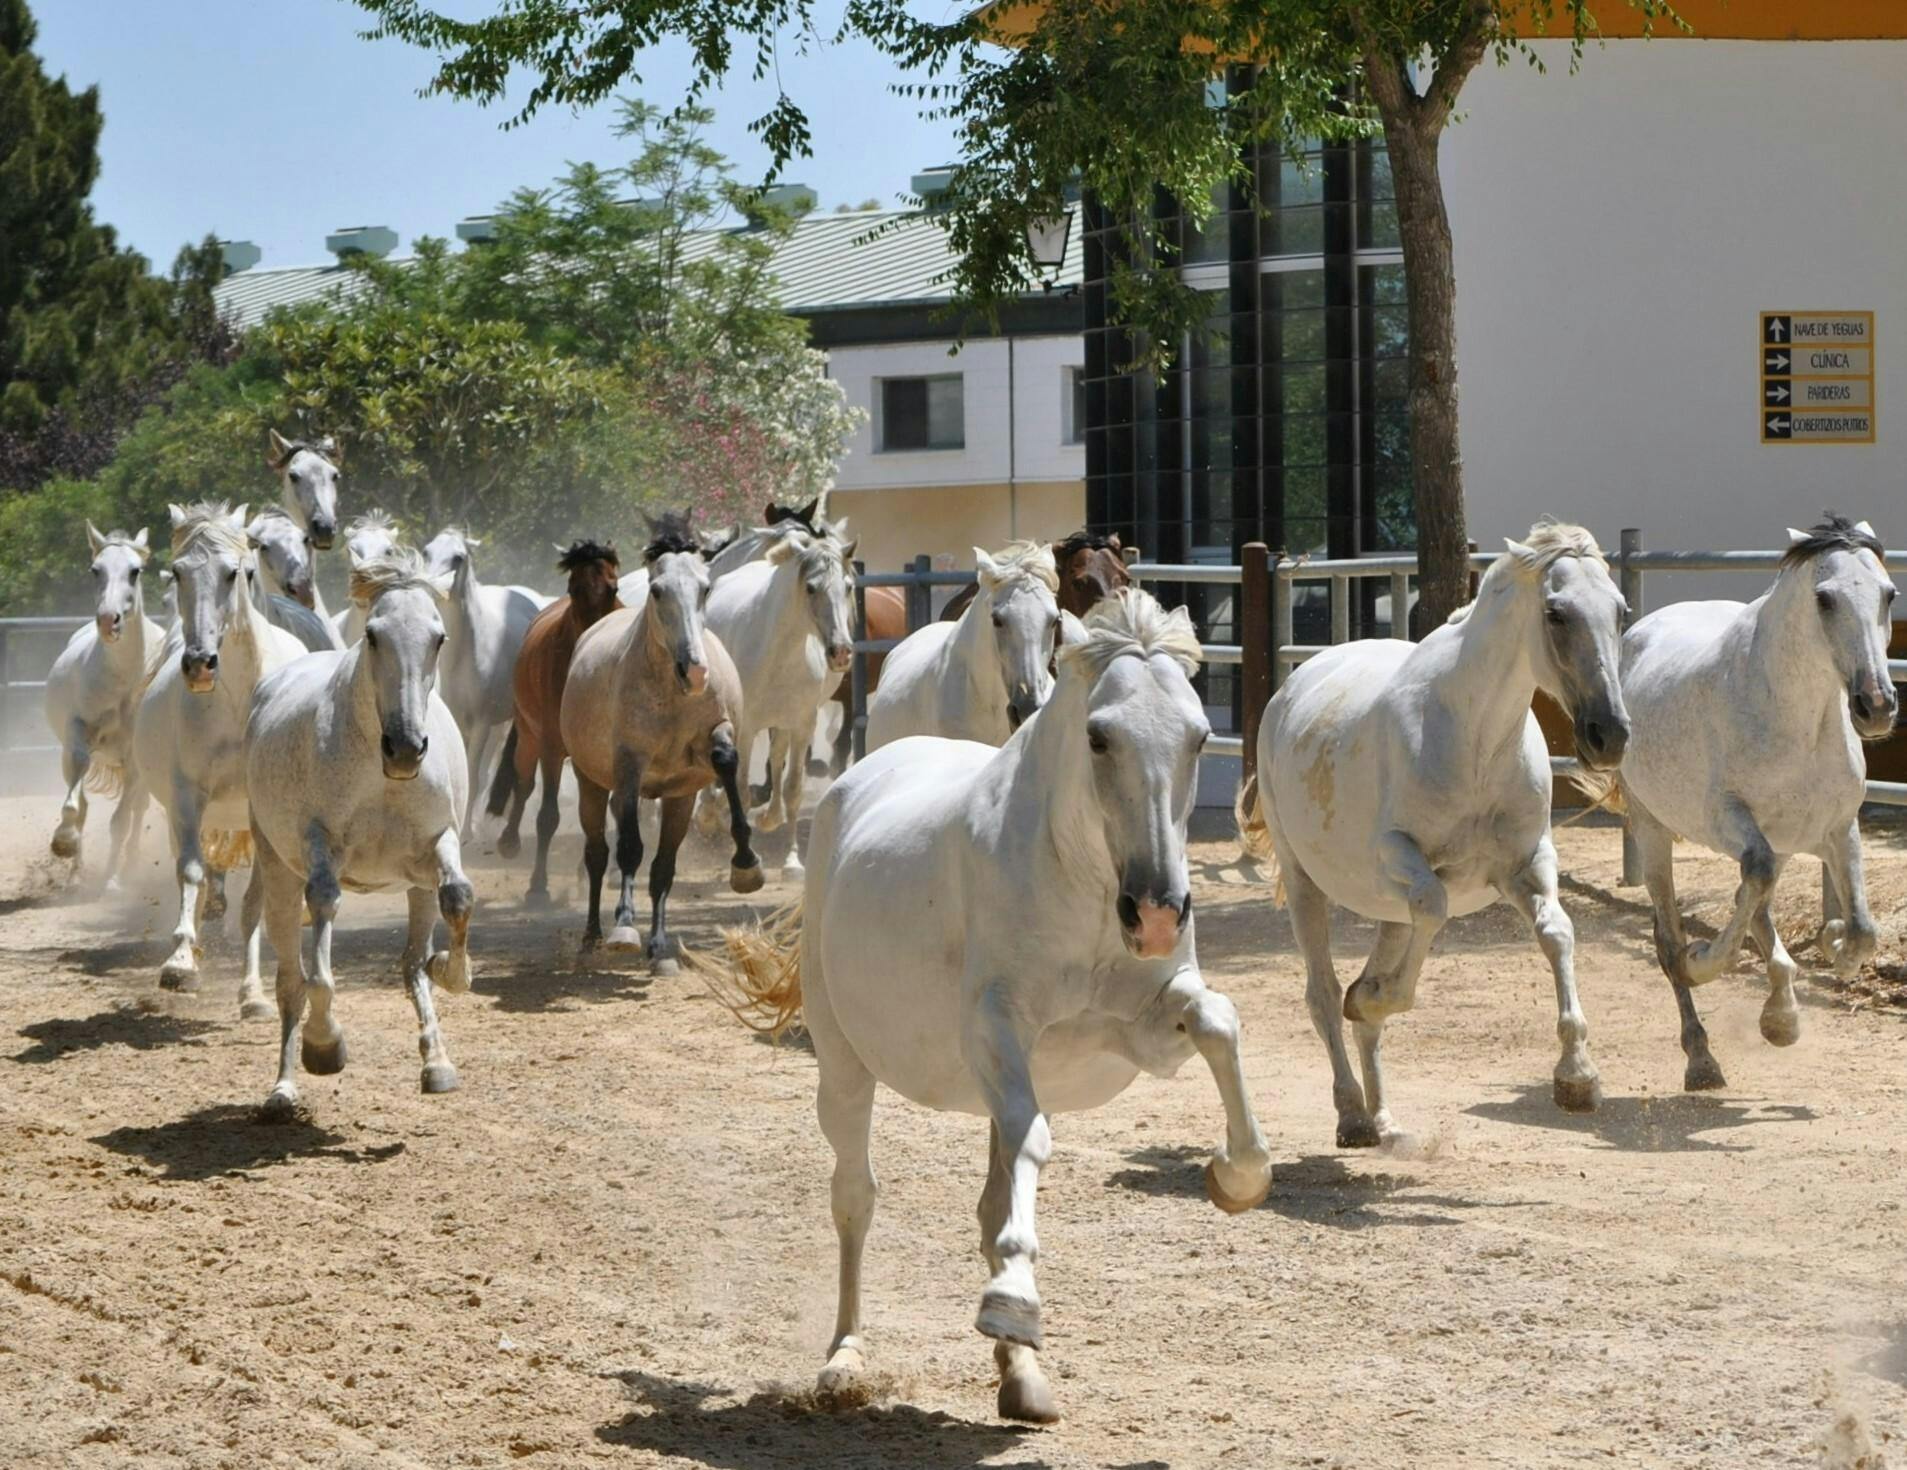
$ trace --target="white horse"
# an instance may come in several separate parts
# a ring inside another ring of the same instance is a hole
[[[868,1137],[877,1082],[926,1107],[990,1119],[989,1174],[979,1202],[980,1248],[991,1272],[975,1326],[996,1341],[1002,1415],[1044,1422],[1058,1413],[1035,1354],[1042,1344],[1035,1224],[1036,1183],[1051,1150],[1048,1114],[1096,1108],[1124,1091],[1141,1071],[1169,1077],[1196,1051],[1210,1067],[1225,1109],[1226,1135],[1204,1174],[1209,1196],[1228,1212],[1252,1208],[1270,1192],[1270,1159],[1246,1093],[1234,1006],[1202,984],[1195,953],[1185,835],[1208,724],[1189,679],[1200,652],[1190,620],[1133,588],[1097,605],[1083,641],[1063,646],[1053,698],[1001,748],[928,737],[897,742],[846,771],[817,809],[798,934],[776,943],[731,934],[730,952],[750,996],[784,1022],[801,1006],[819,1066],[817,1112],[836,1161],[831,1197],[841,1256],[837,1321],[821,1388],[838,1392],[865,1369],[860,1306],[862,1253],[877,1198]]]
[[[399,544],[399,530],[393,518],[380,508],[373,508],[353,520],[345,529],[345,545],[351,564],[383,558],[395,551]],[[347,600],[346,606],[333,615],[331,621],[339,640],[337,646],[348,647],[362,637],[365,618],[365,611]]]
[[[467,753],[467,809],[463,817],[465,835],[474,833],[482,774],[494,738],[507,727],[514,714],[514,664],[531,623],[551,599],[525,586],[483,584],[478,577],[473,553],[483,542],[454,526],[433,537],[424,550],[431,576],[449,578],[451,589],[445,621],[448,635],[440,677],[442,697],[457,721]]]
[[[1044,702],[1052,686],[1049,669],[1059,638],[1058,576],[1053,551],[1049,544],[1023,541],[1010,544],[996,558],[975,547],[979,592],[956,622],[933,622],[911,633],[888,654],[868,712],[867,747],[869,751],[910,735],[930,734],[999,746]]]
[[[1868,523],[1831,516],[1808,532],[1789,530],[1790,544],[1772,589],[1753,602],[1688,602],[1667,606],[1637,621],[1622,640],[1622,690],[1635,719],[1635,734],[1617,779],[1654,908],[1656,953],[1678,1001],[1689,1091],[1726,1085],[1692,1001],[1691,989],[1734,967],[1745,939],[1752,939],[1765,961],[1770,990],[1759,1019],[1762,1034],[1772,1045],[1791,1045],[1800,1035],[1794,965],[1775,929],[1768,903],[1786,860],[1797,852],[1821,858],[1841,916],[1824,926],[1819,945],[1840,974],[1853,973],[1878,942],[1865,891],[1858,817],[1867,779],[1860,741],[1883,739],[1892,731],[1899,704],[1887,667],[1889,612],[1896,592],[1882,565],[1883,550]],[[1678,834],[1738,861],[1740,880],[1730,918],[1715,940],[1689,943],[1675,895],[1672,847]]]
[[[805,773],[805,753],[819,711],[830,698],[853,657],[850,605],[854,545],[829,534],[813,535],[803,530],[772,541],[762,558],[730,572],[710,589],[705,624],[731,656],[742,684],[736,746],[746,764],[757,732],[769,731],[769,798],[750,818],[754,831],[772,831],[787,822],[794,837],[783,866],[784,877],[802,873],[797,822]],[[705,795],[699,816],[706,832],[721,819],[715,800]]]
[[[60,745],[66,793],[50,848],[55,856],[78,861],[88,804],[86,790],[120,793],[111,823],[111,848],[105,874],[107,886],[113,887],[129,842],[135,847],[147,800],[131,764],[132,729],[139,695],[161,654],[166,635],[158,624],[146,616],[140,577],[150,555],[146,529],[129,538],[122,530],[103,535],[88,521],[87,530],[96,603],[93,621],[74,632],[46,678],[45,716]]]
[[[293,1043],[304,1018],[302,1063],[314,1076],[336,1074],[346,1063],[344,1035],[334,1016],[331,941],[341,890],[367,891],[401,885],[409,891],[409,932],[400,967],[418,1018],[423,1093],[447,1093],[459,1085],[431,1003],[431,981],[454,993],[469,989],[467,938],[475,893],[462,868],[458,829],[467,794],[464,753],[457,723],[432,688],[447,629],[438,607],[449,591],[449,578],[430,576],[421,557],[407,550],[353,565],[351,595],[368,613],[364,640],[344,651],[311,654],[277,671],[259,686],[244,740],[256,868],[244,902],[248,925],[262,906],[278,961],[276,994],[282,1037],[278,1076],[264,1106],[267,1117],[289,1118],[297,1102]],[[301,917],[308,911],[314,927],[314,973],[306,976],[300,948]],[[433,953],[432,939],[439,912],[449,928],[450,949]]]
[[[310,533],[317,550],[329,550],[333,544],[338,524],[339,455],[335,439],[327,435],[313,441],[287,439],[275,430],[270,430],[267,465],[280,476],[282,502],[286,512]]]
[[[1505,898],[1528,920],[1554,975],[1562,1055],[1554,1074],[1554,1100],[1566,1110],[1594,1110],[1601,1094],[1573,977],[1573,927],[1557,899],[1557,860],[1550,834],[1552,784],[1547,747],[1530,705],[1540,687],[1573,715],[1579,757],[1591,768],[1612,768],[1623,756],[1629,725],[1616,672],[1623,602],[1592,536],[1579,527],[1539,522],[1525,545],[1512,541],[1484,575],[1475,600],[1419,643],[1377,638],[1330,647],[1294,670],[1268,705],[1259,734],[1257,776],[1241,793],[1238,815],[1247,850],[1277,862],[1295,935],[1305,957],[1309,1013],[1330,1055],[1339,1147],[1371,1146],[1395,1131],[1385,1098],[1379,1043],[1385,1018],[1411,1008],[1424,959],[1444,922]],[[1378,938],[1360,979],[1341,992],[1329,955],[1331,902],[1379,922]],[[1342,1019],[1354,1021],[1364,1075],[1361,1093],[1344,1049]]]
[[[310,533],[288,515],[273,507],[253,517],[246,531],[264,576],[254,585],[254,599],[269,622],[295,636],[310,651],[323,651],[343,646],[316,580],[314,548]]]
[[[247,540],[245,506],[229,512],[221,503],[171,507],[173,574],[178,593],[179,621],[138,707],[134,729],[134,758],[139,780],[167,811],[180,891],[180,912],[172,952],[161,969],[161,985],[190,992],[198,987],[197,937],[208,867],[218,874],[244,860],[248,827],[242,740],[254,689],[266,674],[306,652],[293,636],[267,622],[252,599],[256,560]],[[242,1016],[266,1015],[255,935],[249,945],[240,996]]]

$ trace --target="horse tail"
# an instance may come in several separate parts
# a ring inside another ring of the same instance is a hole
[[[1627,811],[1619,781],[1619,774],[1615,770],[1593,771],[1578,763],[1577,769],[1569,774],[1569,779],[1585,795],[1588,811],[1600,807],[1619,815]]]
[[[515,758],[519,739],[518,725],[513,722],[507,735],[487,799],[486,810],[490,816],[503,816],[515,792],[517,783]]]
[[[114,800],[122,796],[125,786],[124,773],[121,766],[104,762],[96,757],[90,765],[84,780],[85,790],[108,800]]]
[[[224,872],[251,864],[254,858],[252,835],[249,829],[221,831],[201,830],[201,852],[205,865],[210,871]]]
[[[1258,773],[1254,771],[1242,784],[1233,808],[1241,847],[1245,854],[1257,862],[1270,867],[1275,889],[1275,901],[1281,904],[1285,902],[1285,887],[1265,811],[1266,804]]]
[[[714,994],[746,1027],[777,1039],[799,1019],[802,1005],[800,962],[803,903],[800,899],[751,927],[723,929],[723,958],[714,962],[684,951],[692,966],[711,979]]]

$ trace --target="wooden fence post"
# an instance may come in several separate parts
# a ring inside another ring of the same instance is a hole
[[[1239,633],[1242,652],[1241,693],[1242,771],[1247,780],[1255,774],[1258,733],[1262,716],[1272,694],[1271,657],[1272,630],[1270,556],[1267,544],[1253,541],[1243,547],[1242,578]]]

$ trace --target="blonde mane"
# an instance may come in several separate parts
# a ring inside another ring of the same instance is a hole
[[[1477,597],[1452,612],[1447,621],[1452,624],[1464,622],[1488,589],[1504,578],[1514,576],[1535,577],[1565,556],[1580,557],[1607,568],[1606,558],[1592,534],[1582,526],[1544,518],[1537,521],[1523,542],[1506,539],[1506,550],[1491,563],[1479,585]]]
[[[349,596],[354,603],[367,608],[384,592],[413,588],[424,590],[441,602],[448,594],[447,578],[432,578],[426,560],[421,553],[410,547],[398,547],[388,552],[354,562],[350,573]]]
[[[355,517],[344,530],[347,538],[369,531],[378,530],[395,533],[398,529],[397,522],[389,513],[380,508],[374,508]]]
[[[1057,566],[1052,547],[1049,543],[1021,540],[1010,543],[998,553],[988,556],[976,547],[976,561],[982,588],[988,590],[1000,588],[1022,579],[1036,580],[1050,592],[1057,593],[1059,586]]]
[[[101,551],[111,547],[121,547],[133,553],[143,563],[150,559],[151,549],[149,545],[143,544],[136,540],[134,535],[122,529],[115,528],[99,535]]]
[[[1118,658],[1130,654],[1145,658],[1161,652],[1177,661],[1188,678],[1197,672],[1203,655],[1193,623],[1184,608],[1164,609],[1152,595],[1136,587],[1125,588],[1095,605],[1084,619],[1085,639],[1062,646],[1057,657],[1062,668],[1081,661],[1095,679]]]
[[[227,550],[243,558],[251,549],[245,529],[232,523],[230,505],[223,501],[205,501],[184,507],[171,533],[171,549],[174,560],[201,545],[218,550]]]

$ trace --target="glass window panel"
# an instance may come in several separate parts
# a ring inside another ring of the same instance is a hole
[[[1375,463],[1381,469],[1387,466],[1400,466],[1407,469],[1410,463],[1408,416],[1402,413],[1384,413],[1371,416]]]
[[[1261,224],[1261,249],[1264,256],[1270,257],[1318,255],[1323,253],[1325,231],[1324,206],[1304,206],[1278,209]]]
[[[1266,369],[1267,390],[1266,411],[1285,414],[1324,413],[1327,408],[1327,369],[1323,363],[1287,365]]]
[[[1396,203],[1392,200],[1371,200],[1362,215],[1359,247],[1366,249],[1400,249],[1401,241]]]
[[[1364,300],[1378,304],[1403,304],[1407,299],[1404,267],[1400,264],[1364,267],[1362,274],[1361,294]]]
[[[1379,358],[1404,356],[1408,349],[1407,307],[1399,306],[1378,306],[1369,308],[1372,327],[1371,348],[1373,356]]]
[[[1325,315],[1321,309],[1268,314],[1266,318],[1264,347],[1266,361],[1308,361],[1325,359],[1327,349]]]
[[[1323,415],[1287,415],[1282,419],[1278,439],[1283,463],[1287,465],[1325,465],[1330,461],[1327,433],[1327,418]]]
[[[894,378],[881,380],[881,450],[888,451],[931,449],[956,449],[964,446],[963,375],[956,374],[922,378]]]
[[[1322,269],[1265,272],[1261,278],[1261,297],[1264,307],[1269,310],[1292,309],[1324,306],[1326,298],[1325,274]]]
[[[1376,361],[1372,366],[1373,407],[1379,411],[1403,411],[1408,402],[1409,382],[1409,363],[1407,358],[1393,358]]]

